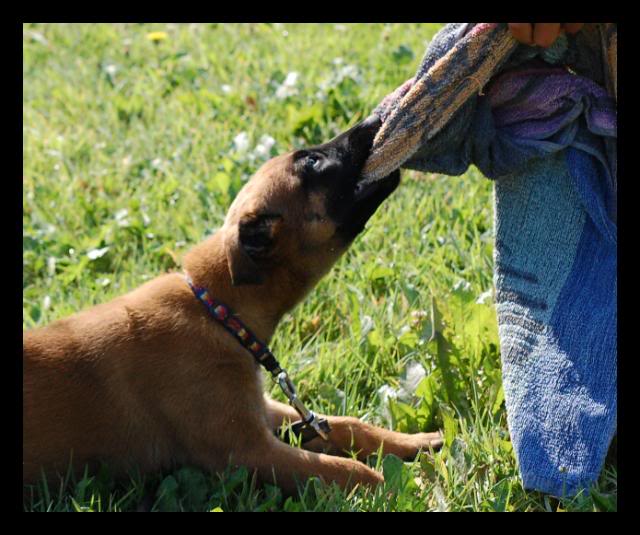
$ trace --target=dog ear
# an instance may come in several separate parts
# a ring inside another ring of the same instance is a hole
[[[268,259],[273,249],[276,232],[283,217],[271,214],[244,215],[237,226],[228,236],[226,240],[226,253],[228,265],[233,285],[260,284],[264,281],[264,261]]]

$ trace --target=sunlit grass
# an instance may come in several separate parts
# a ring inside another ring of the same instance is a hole
[[[129,291],[155,275],[178,269],[180,256],[221,224],[228,205],[251,173],[272,154],[328,139],[367,115],[383,96],[413,74],[427,43],[440,25],[430,24],[296,25],[292,24],[28,25],[24,27],[23,328],[38,326]],[[302,482],[298,496],[285,498],[276,486],[258,487],[244,468],[211,475],[193,467],[115,481],[107,468],[78,480],[63,476],[59,485],[43,483],[27,491],[26,510],[342,510],[412,511],[433,510],[615,510],[617,482],[615,465],[609,465],[591,495],[560,501],[521,489],[507,428],[500,377],[500,356],[492,294],[492,185],[473,169],[458,178],[404,172],[402,186],[381,208],[352,248],[302,304],[282,320],[271,347],[292,374],[303,398],[321,412],[352,415],[403,431],[445,429],[446,444],[442,451],[410,463],[373,457],[369,462],[386,473],[386,488],[371,492],[360,489],[348,494],[314,480]]]

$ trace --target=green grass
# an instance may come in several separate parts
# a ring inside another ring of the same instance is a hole
[[[254,150],[264,134],[274,139],[271,155],[328,139],[367,115],[382,97],[414,73],[426,45],[440,24],[362,24],[34,25],[24,26],[23,326],[30,329],[126,292],[160,273],[178,269],[180,255],[221,225],[230,201],[266,156]],[[391,456],[369,461],[386,473],[386,489],[346,493],[313,479],[301,485],[299,496],[285,498],[275,486],[257,487],[246,469],[216,475],[185,466],[169,472],[113,481],[107,466],[98,474],[28,488],[25,510],[135,510],[143,501],[155,510],[295,510],[404,511],[443,510],[503,511],[616,510],[617,468],[609,463],[590,496],[558,500],[522,489],[508,433],[501,384],[499,346],[492,297],[492,185],[473,169],[458,178],[403,172],[403,185],[381,208],[349,251],[304,302],[282,320],[271,347],[291,373],[303,398],[321,412],[352,415],[403,431],[445,429],[446,444],[442,451],[406,464]],[[299,72],[292,94],[281,100],[278,90],[290,72]],[[244,153],[233,140],[245,131],[249,148]],[[284,399],[273,386],[273,397]]]

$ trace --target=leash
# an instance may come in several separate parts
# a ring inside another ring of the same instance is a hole
[[[237,316],[226,304],[212,297],[205,287],[196,286],[189,275],[185,273],[184,278],[198,300],[204,304],[210,316],[214,319],[236,338],[241,345],[250,352],[257,362],[267,370],[278,384],[292,406],[300,416],[301,420],[291,424],[291,429],[296,437],[301,437],[302,444],[319,436],[328,441],[328,434],[331,430],[328,421],[324,418],[318,418],[314,412],[307,409],[297,396],[295,387],[286,372],[280,365],[266,344],[260,341],[255,335]],[[288,430],[281,430],[275,433],[284,435],[284,439],[288,441]]]

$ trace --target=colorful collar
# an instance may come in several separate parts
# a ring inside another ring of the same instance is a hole
[[[185,279],[195,295],[205,306],[211,316],[215,319],[245,347],[253,356],[260,365],[261,365],[275,377],[283,371],[278,362],[265,344],[260,341],[257,337],[233,312],[226,304],[212,297],[205,287],[196,286],[189,275],[185,274]]]
[[[196,286],[190,276],[185,272],[184,278],[198,300],[204,304],[210,315],[238,340],[240,344],[250,352],[259,364],[269,371],[287,397],[290,403],[303,420],[290,425],[295,435],[302,435],[302,443],[319,436],[326,440],[331,429],[326,419],[319,419],[314,412],[307,409],[296,394],[296,390],[287,373],[280,365],[269,349],[235,314],[229,306],[211,296],[208,290],[204,287]]]

